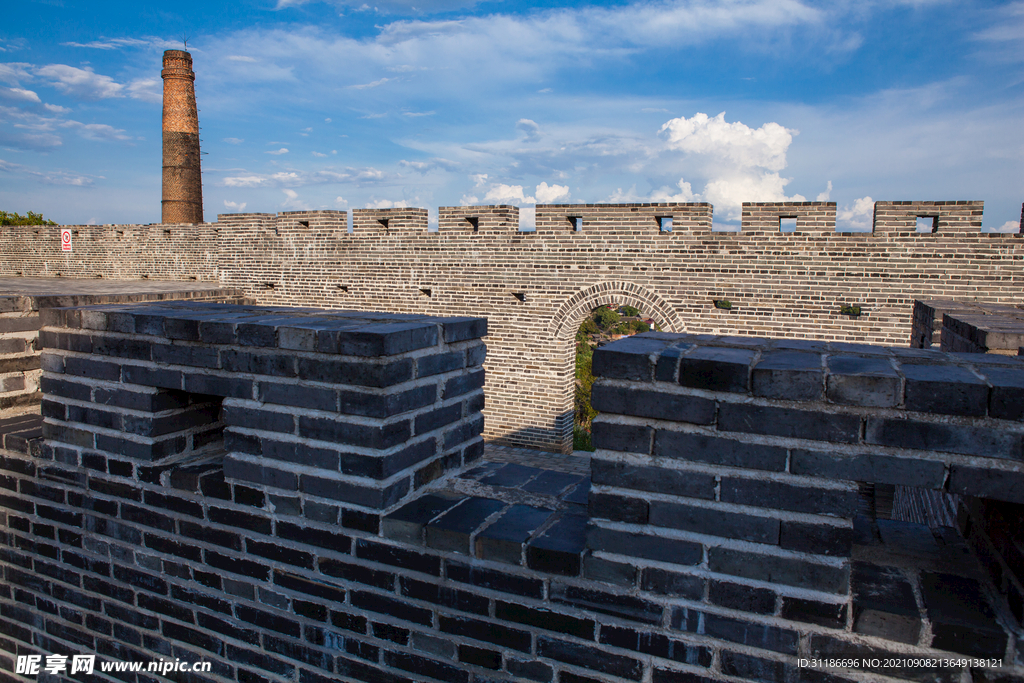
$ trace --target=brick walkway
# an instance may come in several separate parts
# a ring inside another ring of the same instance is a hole
[[[587,476],[590,472],[590,453],[585,451],[576,451],[571,455],[521,448],[502,446],[489,443],[485,445],[484,460],[494,462],[513,463],[531,467]]]

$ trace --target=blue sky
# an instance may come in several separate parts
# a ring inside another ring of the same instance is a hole
[[[6,2],[0,33],[0,210],[39,211],[61,223],[147,223],[160,221],[161,54],[186,38],[194,60],[201,129],[206,220],[225,212],[408,206],[435,207],[460,204],[637,201],[712,201],[719,224],[737,220],[740,202],[827,198],[838,203],[841,224],[867,227],[872,200],[984,199],[987,230],[1019,223],[1024,184],[1024,3],[842,0],[681,0],[589,3],[444,0],[268,0],[144,2],[51,0]]]

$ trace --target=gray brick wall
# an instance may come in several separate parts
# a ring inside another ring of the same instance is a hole
[[[394,446],[354,446],[349,428],[303,436],[302,418],[329,419],[331,425],[381,426],[409,421],[411,433],[447,442],[444,410],[457,404],[470,439],[460,452],[479,442],[469,404],[479,392],[480,321],[171,303],[141,307],[106,306],[45,311],[43,317],[46,442],[36,453],[0,452],[0,622],[2,679],[27,683],[36,677],[13,674],[13,655],[97,653],[101,661],[206,661],[213,671],[188,677],[196,681],[435,681],[484,682],[787,681],[809,676],[800,657],[1003,656],[1006,681],[1024,673],[1017,646],[989,612],[973,611],[979,583],[925,569],[909,579],[898,570],[857,561],[850,552],[856,481],[898,482],[1022,503],[1020,385],[1024,360],[825,342],[792,342],[651,333],[605,346],[596,353],[598,418],[588,520],[566,495],[557,511],[435,491],[385,510],[303,488],[305,474],[362,464],[367,459],[323,459],[323,450],[370,456],[383,465]],[[819,680],[849,682],[877,679],[960,681],[980,670],[959,666],[820,673]],[[221,462],[196,441],[222,423],[228,455]],[[394,416],[352,416],[344,393],[365,393],[360,410],[392,405]],[[387,479],[362,471],[349,482],[376,491]],[[432,383],[437,401],[426,408],[407,393]],[[577,479],[534,481],[528,490],[563,490]],[[303,358],[342,381],[303,376]],[[517,477],[515,470],[483,467],[478,479]],[[414,476],[422,464],[405,460],[397,478]],[[282,458],[284,440],[304,446]],[[175,455],[153,452],[168,443]],[[948,595],[961,601],[950,614]]]

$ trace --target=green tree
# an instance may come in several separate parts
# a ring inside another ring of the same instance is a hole
[[[4,211],[0,211],[0,225],[4,226],[25,225],[58,225],[55,222],[44,219],[43,214],[28,211],[26,216],[22,216],[16,212],[9,213]]]
[[[592,388],[594,381],[592,371],[593,349],[585,338],[577,344],[577,349],[575,369],[574,420],[574,450],[594,450],[590,437],[591,422],[598,412],[593,409],[590,401]]]
[[[595,311],[592,318],[601,330],[607,330],[620,322],[621,316],[615,311],[606,306],[602,306]]]
[[[640,311],[636,308],[629,305],[624,305],[619,308],[619,312],[624,316],[629,317],[636,317],[640,315]]]

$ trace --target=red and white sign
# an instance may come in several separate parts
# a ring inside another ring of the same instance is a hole
[[[61,244],[61,250],[65,252],[72,252],[72,230],[63,228],[60,230]]]

